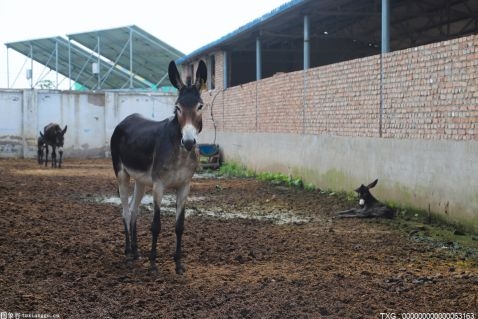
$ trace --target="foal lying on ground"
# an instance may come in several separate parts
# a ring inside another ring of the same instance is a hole
[[[338,218],[393,218],[395,213],[393,209],[380,202],[370,193],[370,189],[376,186],[378,179],[377,179],[365,187],[362,183],[362,185],[354,191],[359,194],[359,208],[355,208],[343,211],[337,213],[335,217]]]
[[[152,186],[154,207],[154,214],[151,227],[152,235],[152,243],[150,257],[151,270],[156,270],[156,250],[158,235],[161,228],[160,208],[163,195],[166,188],[172,188],[176,190],[176,249],[174,257],[176,264],[176,273],[181,274],[186,270],[181,262],[181,241],[184,228],[185,210],[185,204],[190,188],[190,182],[198,164],[198,159],[196,147],[196,139],[202,128],[202,112],[203,102],[199,91],[206,81],[207,73],[205,62],[200,61],[196,74],[196,80],[195,84],[184,85],[174,62],[172,61],[169,66],[168,72],[170,81],[179,91],[173,117],[159,122],[147,119],[138,114],[130,115],[117,125],[111,137],[111,153],[114,171],[118,180],[125,232],[125,253],[128,258],[136,259],[138,254],[136,220],[139,205],[144,194],[146,186]],[[130,205],[128,201],[130,176],[135,180],[134,191]]]

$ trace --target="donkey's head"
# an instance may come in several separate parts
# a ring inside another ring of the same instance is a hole
[[[40,131],[39,133],[40,135],[37,140],[37,143],[40,148],[40,146],[44,147],[45,145],[45,138],[42,132]]]
[[[362,184],[362,185],[354,191],[358,193],[359,199],[359,204],[361,207],[366,206],[368,206],[373,203],[377,201],[374,197],[370,192],[369,190],[374,187],[375,187],[378,181],[378,178],[374,181],[366,186]]]
[[[62,130],[60,126],[57,126],[55,134],[55,142],[56,146],[63,147],[64,143],[64,136],[67,130],[67,126],[66,124],[64,130],[63,128]]]
[[[201,88],[205,85],[207,77],[207,71],[205,63],[201,60],[199,63],[196,73],[195,83],[186,85],[182,81],[174,61],[170,61],[168,72],[170,81],[174,87],[178,88],[179,94],[175,104],[175,112],[174,112],[179,124],[181,132],[181,144],[189,151],[193,148],[196,143],[197,135],[202,131],[202,112],[203,102],[201,98]]]
[[[44,127],[44,132],[45,133],[40,136],[43,137],[46,142],[55,146],[62,147],[64,144],[64,136],[67,130],[67,126],[66,124],[63,130],[59,125],[54,123],[51,123]]]
[[[63,128],[60,135],[59,133],[59,140],[60,144],[58,145],[63,146],[64,144],[64,136],[67,130],[67,125],[65,125],[64,130]]]

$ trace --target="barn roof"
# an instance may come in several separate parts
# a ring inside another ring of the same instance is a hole
[[[98,76],[92,72],[91,64],[97,61],[97,57],[93,54],[74,44],[62,37],[56,37],[52,38],[48,38],[8,43],[7,47],[27,56],[53,70],[57,70],[61,74],[69,78],[87,88],[95,88],[98,84]],[[110,62],[104,61],[100,65],[100,74],[106,75],[101,78],[101,87],[104,89],[117,89],[129,85],[130,77],[127,71],[120,68],[115,68]],[[134,83],[134,87],[140,87],[147,86],[150,84],[138,78],[133,78]]]
[[[256,41],[260,39],[263,68],[266,76],[278,72],[284,72],[302,69],[304,38],[304,16],[308,15],[310,32],[311,67],[372,55],[380,53],[381,39],[381,1],[375,0],[292,0],[230,33],[177,60],[179,64],[190,63],[198,59],[218,51],[227,51],[237,65],[236,69],[246,70],[251,60],[255,61]],[[393,51],[478,33],[478,0],[447,0],[429,1],[389,0],[390,16],[390,50]],[[232,74],[233,78],[238,72]]]
[[[182,57],[176,61],[179,64],[192,59],[197,56],[209,51],[213,50],[217,50],[217,48],[223,48],[229,45],[234,46],[240,42],[241,36],[246,37],[251,37],[251,32],[254,33],[262,24],[266,23],[270,20],[276,18],[304,2],[304,0],[294,0],[284,4],[268,13],[254,20],[226,35],[212,42],[201,47],[194,51],[189,54]]]
[[[108,59],[126,70],[130,70],[135,74],[154,86],[171,85],[167,76],[169,62],[183,56],[183,53],[138,27],[134,25],[119,28],[72,34],[68,35],[69,38]]]

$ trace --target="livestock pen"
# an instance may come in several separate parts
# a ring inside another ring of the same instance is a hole
[[[326,192],[286,187],[249,178],[244,179],[198,175],[193,178],[185,223],[183,259],[188,268],[182,277],[175,273],[174,256],[174,196],[168,193],[163,201],[163,228],[158,245],[158,273],[152,274],[149,269],[151,205],[142,205],[138,219],[139,259],[132,263],[125,263],[123,226],[117,196],[115,176],[109,159],[68,159],[60,169],[45,168],[32,159],[0,159],[0,208],[2,215],[0,222],[0,284],[2,288],[0,313],[47,315],[58,318],[154,318],[186,317],[191,318],[380,318],[381,314],[418,313],[460,313],[466,318],[472,318],[478,313],[477,302],[478,261],[477,250],[458,241],[463,235],[451,241],[431,240],[427,235],[434,227],[426,224],[405,231],[391,221],[379,220],[334,220],[333,214],[354,204],[343,197]]]

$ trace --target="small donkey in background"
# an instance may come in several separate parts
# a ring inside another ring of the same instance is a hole
[[[389,207],[379,201],[370,193],[370,189],[376,186],[378,179],[366,186],[362,184],[359,188],[355,189],[359,196],[359,206],[361,207],[338,212],[335,218],[389,218],[389,219],[394,217],[395,211]]]
[[[62,158],[63,154],[64,136],[67,130],[67,126],[66,124],[63,130],[58,124],[54,123],[50,123],[44,127],[44,131],[42,135],[40,132],[40,137],[42,138],[45,145],[45,167],[48,163],[48,155],[49,151],[47,146],[50,145],[52,149],[51,160],[51,167],[57,167],[56,148],[58,148],[59,155],[58,167],[61,168]]]
[[[44,136],[42,132],[40,130],[40,135],[37,140],[37,158],[38,164],[43,164],[43,157],[46,146],[46,144]]]

